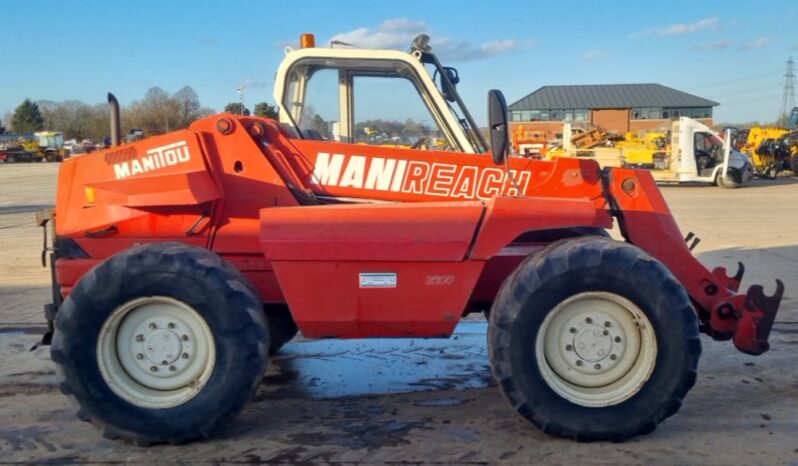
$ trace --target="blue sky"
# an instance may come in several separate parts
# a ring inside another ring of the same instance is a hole
[[[201,1],[77,1],[5,0],[0,7],[3,18],[0,39],[4,49],[0,77],[0,117],[13,110],[23,99],[54,100],[78,99],[90,103],[100,103],[111,89],[124,105],[143,96],[148,87],[159,86],[172,93],[188,83],[197,91],[204,105],[220,110],[226,103],[237,100],[236,87],[244,84],[246,104],[271,100],[274,74],[286,44],[295,44],[301,32],[314,32],[320,45],[335,37],[359,45],[406,49],[415,33],[429,32],[435,52],[461,72],[460,90],[479,122],[485,119],[486,93],[490,88],[502,89],[510,103],[544,85],[656,82],[718,101],[716,121],[774,121],[780,108],[786,60],[791,55],[798,60],[798,1],[770,1],[765,5],[739,1],[567,1],[536,4],[526,1],[485,2],[377,1]]]

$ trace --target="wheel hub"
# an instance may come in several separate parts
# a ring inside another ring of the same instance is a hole
[[[586,329],[575,337],[573,345],[577,356],[584,361],[591,362],[596,362],[601,361],[608,357],[612,349],[612,337],[603,334],[604,330],[595,325],[590,328]]]
[[[624,339],[621,324],[612,316],[600,310],[591,310],[575,315],[567,322],[561,335],[563,354],[569,370],[577,371],[584,374],[598,374],[605,373],[615,368],[624,355]]]
[[[158,329],[151,333],[146,340],[144,353],[148,360],[153,363],[166,364],[170,364],[177,360],[182,352],[182,347],[179,336],[174,332],[163,329]]]
[[[193,363],[195,352],[192,347],[192,330],[179,319],[174,318],[170,319],[156,317],[139,321],[133,330],[127,350],[138,369],[152,376],[163,378],[172,377],[181,373]],[[149,377],[145,377],[141,382],[153,388],[161,388],[148,383]],[[132,371],[135,378],[137,371]]]

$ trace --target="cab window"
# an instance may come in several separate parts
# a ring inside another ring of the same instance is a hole
[[[339,90],[339,74],[337,69],[304,66],[295,68],[291,74],[285,96],[284,103],[301,133],[305,139],[341,141]]]
[[[704,132],[696,132],[694,135],[694,146],[696,150],[700,150],[708,152],[712,152],[717,150],[723,146],[723,142],[719,138],[714,135],[710,133]]]
[[[360,76],[356,75],[352,77],[353,103],[353,139],[355,143],[374,145],[386,145],[433,150],[446,150],[450,148],[448,141],[420,96],[419,92],[411,79],[395,76]]]

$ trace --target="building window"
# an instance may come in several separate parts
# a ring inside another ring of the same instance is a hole
[[[514,110],[510,112],[510,117],[511,121],[515,122],[528,121],[526,122],[547,121],[588,121],[588,109],[545,109],[543,110]]]
[[[632,119],[638,120],[659,119],[663,119],[663,109],[660,107],[645,107],[641,108],[632,108]]]
[[[681,116],[696,118],[712,118],[712,107],[686,107],[684,108],[632,108],[632,119],[638,120],[653,119],[675,119]]]
[[[712,114],[712,107],[695,107],[693,108],[685,108],[681,109],[683,116],[688,116],[692,118],[711,118]]]

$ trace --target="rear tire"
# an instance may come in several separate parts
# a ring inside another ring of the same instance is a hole
[[[546,433],[582,441],[610,440],[617,441],[653,431],[660,422],[676,412],[695,381],[700,349],[697,320],[688,296],[681,285],[663,265],[638,248],[628,244],[600,238],[581,238],[556,242],[526,260],[506,280],[491,310],[488,337],[489,356],[494,375],[505,397],[518,412]]]
[[[73,289],[57,313],[51,353],[61,377],[59,389],[76,400],[80,407],[79,416],[95,425],[108,438],[122,438],[141,445],[166,442],[177,444],[212,435],[228,420],[238,413],[257,388],[266,367],[268,346],[268,331],[261,304],[239,272],[226,265],[219,256],[205,249],[178,243],[158,243],[138,246],[114,255],[85,274]]]

